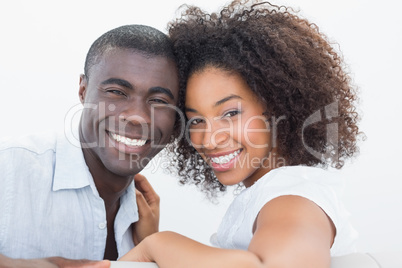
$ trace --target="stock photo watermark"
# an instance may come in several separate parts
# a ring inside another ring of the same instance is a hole
[[[96,104],[87,103],[83,104],[77,104],[68,111],[65,117],[64,130],[68,141],[75,146],[86,149],[112,147],[120,148],[119,160],[129,160],[130,164],[142,167],[150,163],[156,168],[164,168],[169,166],[169,162],[162,157],[152,161],[152,157],[142,157],[138,154],[124,152],[124,146],[120,147],[112,144],[123,143],[127,147],[140,147],[147,143],[152,150],[162,150],[166,145],[155,142],[156,133],[155,124],[156,109],[159,105],[152,105],[147,118],[137,115],[132,115],[124,117],[120,114],[112,114],[117,109],[113,104],[109,105],[101,102]],[[210,119],[203,118],[203,127],[192,127],[192,120],[187,120],[183,112],[175,106],[164,104],[164,109],[173,109],[179,121],[176,140],[185,139],[197,150],[207,145],[217,149],[236,148],[236,140],[231,137],[242,137],[242,143],[251,148],[257,149],[269,147],[277,148],[278,126],[281,122],[287,120],[286,116],[269,117],[263,115],[253,116],[244,120],[240,114],[234,121],[229,117],[217,117]],[[338,156],[338,123],[330,121],[339,116],[338,109],[338,102],[333,102],[312,114],[304,120],[302,128],[302,142],[307,152],[320,160]],[[97,140],[82,142],[77,134],[73,129],[78,124],[82,114],[86,109],[96,114],[100,120],[97,130]],[[326,121],[326,143],[327,150],[323,153],[315,150],[306,143],[305,131],[309,126]],[[248,165],[269,165],[269,167],[285,165],[285,160],[278,156],[274,157],[276,163],[272,163],[272,160],[264,159],[253,159],[247,156],[237,163],[241,167]],[[260,144],[254,143],[250,136],[259,134],[270,136],[269,143]],[[134,139],[127,129],[129,125],[135,125],[137,135],[139,139]],[[264,127],[256,128],[250,127],[256,121],[265,122]],[[202,136],[199,144],[193,142],[195,136]],[[118,137],[111,137],[110,133],[115,133]],[[229,137],[223,140],[222,135]],[[113,142],[107,141],[114,138]]]

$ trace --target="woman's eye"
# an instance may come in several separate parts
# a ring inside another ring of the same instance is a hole
[[[203,120],[200,118],[193,118],[189,120],[190,124],[193,125],[197,125],[201,123],[202,123]]]
[[[236,115],[240,113],[240,111],[236,110],[232,110],[234,111],[230,111],[226,113],[225,113],[223,117],[231,117]]]

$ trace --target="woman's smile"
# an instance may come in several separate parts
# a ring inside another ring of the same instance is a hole
[[[263,165],[264,161],[270,157],[272,148],[271,143],[271,132],[264,113],[266,109],[264,105],[254,94],[240,75],[227,72],[218,68],[209,67],[193,74],[188,80],[185,105],[186,115],[189,121],[189,131],[191,144],[211,167],[219,181],[225,185],[231,185],[243,182],[247,186],[272,169]]]

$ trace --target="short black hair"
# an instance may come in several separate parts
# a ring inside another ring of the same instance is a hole
[[[87,54],[84,69],[85,75],[88,76],[92,66],[96,64],[103,54],[107,51],[114,48],[129,49],[137,52],[149,57],[154,56],[162,56],[170,59],[175,60],[173,53],[172,45],[168,36],[162,32],[152,27],[144,25],[124,25],[106,32],[96,40],[91,46]]]

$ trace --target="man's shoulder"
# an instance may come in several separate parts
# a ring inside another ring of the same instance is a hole
[[[4,137],[0,137],[0,154],[14,153],[18,151],[23,151],[28,153],[29,152],[35,154],[42,154],[50,150],[55,152],[57,143],[57,133],[53,132],[48,132],[44,133],[37,133],[26,135],[14,136]]]
[[[23,192],[29,191],[33,189],[32,185],[39,185],[45,182],[51,183],[53,175],[55,160],[55,150],[57,142],[57,135],[48,133],[46,134],[37,134],[14,137],[6,138],[0,138],[0,168],[1,172],[0,181],[1,190],[14,191],[16,188]]]

